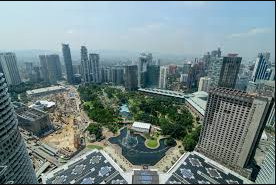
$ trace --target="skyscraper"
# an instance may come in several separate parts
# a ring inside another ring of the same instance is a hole
[[[34,170],[28,153],[23,139],[18,129],[16,116],[12,105],[9,96],[7,86],[5,82],[4,75],[0,72],[0,106],[1,104],[0,113],[0,166],[6,166],[6,168],[2,175],[4,175],[6,181],[13,181],[14,184],[33,184],[37,183],[36,175]]]
[[[62,79],[61,63],[60,62],[59,56],[55,54],[51,54],[53,55],[39,55],[40,63],[43,77],[44,81],[48,83],[53,84],[57,83],[57,81]]]
[[[138,67],[138,86],[143,88],[146,87],[146,83],[147,73],[148,66],[152,64],[152,54],[150,53],[148,54],[142,53],[140,57],[139,56]]]
[[[210,83],[211,79],[207,77],[201,77],[199,81],[198,90],[199,91],[203,91],[208,92],[210,87]]]
[[[269,66],[269,58],[270,54],[268,53],[259,53],[255,63],[251,79],[251,81],[255,82],[257,80],[262,80],[267,79],[270,77],[266,74],[267,72],[267,70]]]
[[[111,70],[111,76],[112,80],[111,80],[114,85],[124,85],[124,68],[120,66],[114,66]]]
[[[161,66],[155,65],[149,65],[147,71],[146,83],[145,86],[147,87],[151,87],[155,88],[158,87],[159,83],[160,67]]]
[[[6,53],[0,53],[0,68],[4,74],[8,85],[17,85],[21,83],[21,80],[18,68],[17,63],[16,55],[14,53],[8,52]]]
[[[223,58],[222,69],[221,67],[219,80],[218,82],[218,86],[228,88],[235,88],[236,83],[239,71],[242,58],[237,56],[237,54],[228,54],[228,56],[224,57]]]
[[[159,84],[159,88],[164,89],[168,88],[167,87],[167,79],[168,71],[168,67],[164,66],[162,66],[160,67]]]
[[[190,68],[191,70],[191,65],[193,64],[190,63],[184,63],[183,68],[182,74],[189,74]]]
[[[208,69],[207,76],[211,79],[210,86],[211,87],[216,87],[218,84],[220,76],[221,69],[223,60],[222,58],[212,57],[211,56],[209,67],[208,65]]]
[[[89,62],[87,48],[85,46],[81,46],[81,62],[82,76],[85,83],[90,82],[91,82],[91,75],[90,75],[92,72],[92,66],[89,66]]]
[[[275,184],[275,137],[270,144],[270,146],[267,152],[264,160],[261,166],[261,169],[258,175],[256,180],[256,184]]]
[[[204,77],[204,63],[200,62],[192,65],[188,75],[187,83],[187,87],[192,89],[193,88],[197,88],[198,86],[199,80],[203,75]]]
[[[62,44],[62,49],[64,61],[66,71],[67,79],[68,83],[71,84],[73,83],[73,70],[72,61],[70,49],[69,44]]]
[[[89,54],[89,65],[91,65],[92,69],[92,81],[95,83],[100,83],[100,72],[99,67],[100,69],[99,64],[99,54],[97,54],[91,53],[93,54]],[[89,67],[90,69],[90,66]]]
[[[263,97],[248,94],[245,92],[234,89],[222,88],[220,87],[211,89],[209,93],[202,130],[201,131],[197,150],[219,162],[234,168],[240,169],[247,166],[255,152],[256,147],[258,143],[266,122],[267,117],[267,113],[271,107],[271,99]]]
[[[127,65],[129,66],[125,66],[125,89],[130,91],[134,91],[138,89],[138,69],[137,65]]]

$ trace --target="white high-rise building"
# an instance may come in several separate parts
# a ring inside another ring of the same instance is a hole
[[[208,92],[209,90],[211,79],[207,77],[201,77],[199,82],[198,91],[203,91]]]
[[[19,131],[16,116],[8,93],[8,89],[5,80],[4,75],[0,72],[0,166],[4,166],[5,170],[2,175],[5,177],[3,184],[7,183],[9,181],[15,184],[34,184],[38,183],[35,172],[33,168],[31,160],[24,142],[24,140]]]
[[[258,184],[275,184],[275,138],[274,138],[266,154],[265,160],[263,162],[261,166],[261,169],[257,177],[256,182]]]
[[[160,73],[159,84],[159,88],[164,89],[168,88],[167,87],[167,81],[168,67],[164,66],[161,66],[160,69]]]
[[[209,91],[208,100],[204,117],[203,127],[202,128],[197,149],[204,154],[215,160],[230,167],[241,169],[247,166],[256,148],[265,124],[266,115],[271,105],[271,98],[247,94],[246,92],[233,89],[223,88],[214,88]]]
[[[218,86],[219,78],[220,80],[220,74],[223,62],[223,58],[221,57],[222,58],[215,57],[211,57],[210,62],[208,68],[208,72],[207,74],[210,79],[211,79],[210,86],[210,87],[214,87]]]
[[[0,53],[0,71],[1,73],[1,69],[5,76],[6,82],[7,80],[8,85],[17,85],[21,83],[21,80],[18,68],[17,63],[16,55],[14,53],[8,52],[6,53]]]

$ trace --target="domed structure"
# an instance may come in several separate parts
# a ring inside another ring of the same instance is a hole
[[[4,75],[0,72],[0,166],[6,167],[2,175],[4,175],[6,181],[11,181],[17,184],[33,184],[38,183],[34,170],[23,139],[18,129],[17,121],[15,113],[8,93],[8,89],[5,80]]]

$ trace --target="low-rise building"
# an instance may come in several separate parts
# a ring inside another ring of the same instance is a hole
[[[132,130],[139,132],[145,133],[149,133],[151,128],[151,124],[147,123],[139,122],[134,122],[132,126]]]
[[[39,88],[41,89],[30,90],[26,92],[27,94],[27,96],[32,97],[46,96],[51,94],[63,92],[67,90],[67,88],[63,86],[51,86],[53,87]]]
[[[13,102],[16,112],[18,121],[18,125],[24,129],[25,129],[30,132],[39,137],[43,136],[53,131],[53,127],[52,125],[48,114],[40,110],[32,108],[30,108],[25,105],[21,103],[15,102],[14,104]]]

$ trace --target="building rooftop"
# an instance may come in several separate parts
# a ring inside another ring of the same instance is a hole
[[[77,158],[54,170],[49,173],[42,176],[42,182],[45,184],[104,184],[126,184],[128,183],[123,176],[123,172],[117,164],[105,153],[101,151],[95,149]]]
[[[252,183],[252,182],[236,173],[226,168],[214,161],[206,157],[199,153],[195,152],[190,152],[192,153],[187,153],[183,155],[183,156],[169,171],[170,176],[165,183],[168,184],[248,184]]]
[[[31,121],[35,121],[36,120],[44,117],[48,114],[40,110],[32,108],[30,108],[23,104],[20,107],[19,104],[13,103],[15,106],[14,105],[17,115],[25,119],[27,119]]]
[[[200,114],[204,116],[206,108],[207,103],[208,93],[204,91],[198,91],[196,92],[185,96],[185,101],[186,101],[190,104],[199,112],[200,112]]]
[[[176,91],[166,90],[162,89],[148,88],[139,88],[138,91],[152,93],[161,95],[175,97],[180,98],[184,98],[184,93]]]
[[[26,92],[28,96],[29,95],[30,95],[42,93],[53,91],[61,90],[65,90],[67,89],[63,86],[54,86],[50,87],[43,88],[32,90]]]
[[[47,101],[37,101],[36,103],[29,106],[29,107],[34,108],[40,108],[38,109],[43,108],[50,108],[54,106],[55,106],[55,102]]]
[[[140,122],[134,122],[132,126],[133,127],[146,129],[150,129],[151,125],[152,124]]]
[[[220,87],[216,87],[210,90],[211,91],[217,93],[229,94],[231,95],[244,97],[249,98],[255,98],[256,96],[257,95],[249,94],[245,91],[237,90],[239,89],[233,89]]]

